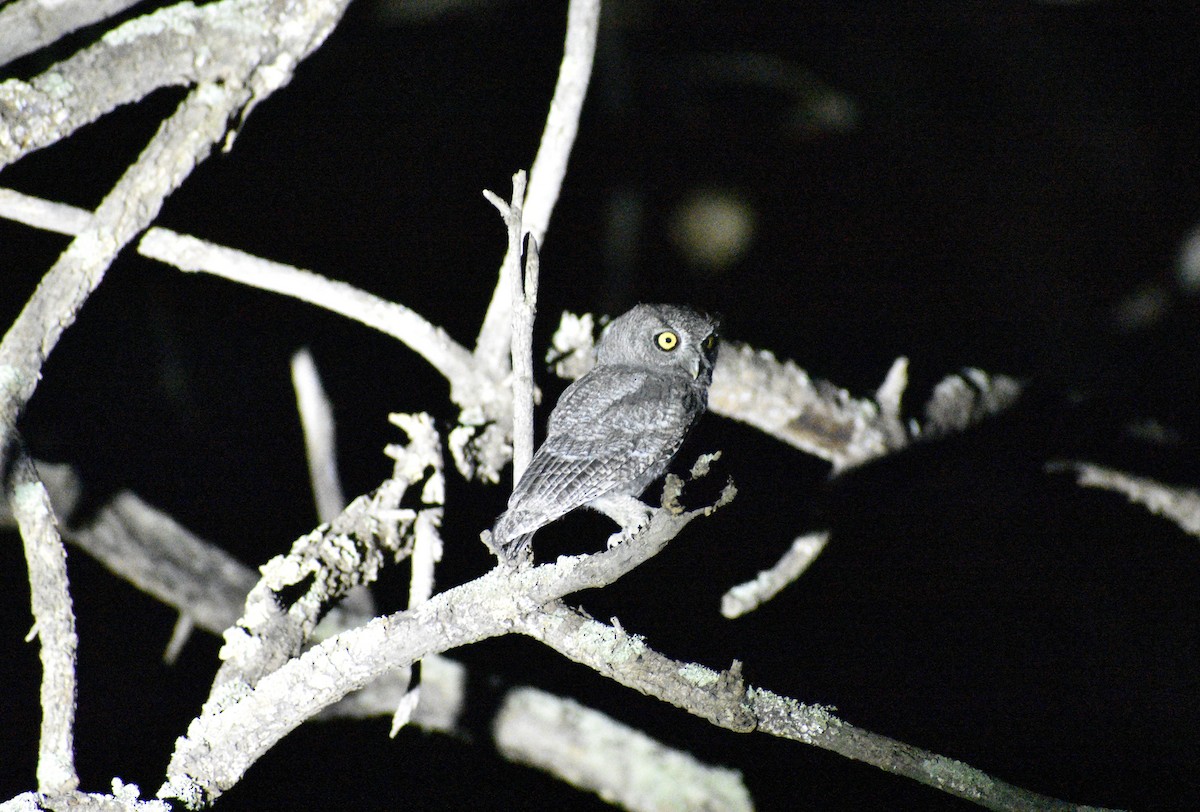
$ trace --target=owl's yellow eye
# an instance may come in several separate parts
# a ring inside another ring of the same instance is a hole
[[[678,346],[679,340],[678,336],[674,331],[667,330],[656,335],[655,342],[660,349],[668,352],[673,350]]]
[[[705,350],[711,350],[715,346],[717,338],[715,334],[710,334],[704,341],[703,346]]]

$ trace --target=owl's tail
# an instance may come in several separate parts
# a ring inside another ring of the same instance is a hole
[[[509,510],[500,516],[493,527],[491,544],[494,552],[503,563],[515,565],[524,560],[530,560],[530,545],[534,532],[528,531],[522,525],[528,524],[528,519],[522,512]]]

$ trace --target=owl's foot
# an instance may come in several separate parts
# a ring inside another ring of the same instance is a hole
[[[608,538],[607,545],[609,549],[634,537],[642,532],[648,527],[653,516],[654,510],[634,497],[626,495],[611,495],[598,498],[588,505],[599,510],[619,524],[622,529]]]

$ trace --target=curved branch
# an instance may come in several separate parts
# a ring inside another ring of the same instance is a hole
[[[288,265],[259,258],[238,250],[155,227],[147,231],[137,247],[142,255],[173,265],[183,271],[206,273],[308,302],[366,325],[401,341],[424,358],[447,379],[456,398],[471,401],[470,393],[479,391],[480,376],[478,366],[467,351],[446,333],[409,308],[383,299],[346,283]]]
[[[179,739],[158,798],[180,798],[189,808],[207,804],[238,781],[248,767],[296,726],[326,707],[393,670],[411,665],[415,660],[512,631],[520,617],[566,595],[608,585],[660,552],[692,519],[714,508],[677,513],[665,508],[656,511],[650,525],[640,536],[607,551],[590,555],[560,558],[557,562],[518,572],[500,567],[468,583],[439,594],[409,610],[376,619],[363,626],[332,637],[259,679],[253,688],[238,679],[216,686],[201,715],[190,724],[187,735]]]
[[[0,344],[0,431],[6,435],[36,388],[42,365],[120,250],[157,215],[165,199],[224,135],[229,117],[249,99],[250,91],[236,87],[205,84],[196,88],[167,120],[99,206],[85,231],[79,233],[48,272]],[[8,448],[6,437],[0,435],[0,449]]]

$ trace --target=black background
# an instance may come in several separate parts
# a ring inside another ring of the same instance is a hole
[[[614,616],[667,655],[720,668],[742,659],[748,681],[805,701],[834,705],[846,721],[967,762],[1017,785],[1084,804],[1184,810],[1200,806],[1194,759],[1200,740],[1200,542],[1114,494],[1081,489],[1043,466],[1050,459],[1089,459],[1189,487],[1200,483],[1195,293],[1176,281],[1177,256],[1200,217],[1200,25],[1190,4],[1051,3],[731,4],[666,1],[610,5],[572,164],[545,245],[537,347],[543,347],[561,309],[618,313],[640,299],[685,302],[722,312],[727,337],[769,349],[861,395],[872,392],[897,354],[911,358],[913,416],[938,378],[970,365],[1027,381],[1027,396],[1014,411],[967,433],[829,480],[827,466],[724,418],[706,417],[688,451],[725,450],[719,473],[739,483],[738,501],[712,519],[695,523],[660,556],[610,589],[574,599],[600,619]],[[359,2],[286,88],[252,111],[231,152],[208,159],[166,203],[159,224],[338,278],[408,305],[471,346],[504,249],[504,228],[480,189],[508,193],[511,173],[532,161],[560,60],[565,11],[556,3],[494,2],[427,20],[382,24],[374,6]],[[300,346],[311,348],[338,416],[340,464],[347,494],[368,491],[391,470],[381,447],[400,438],[385,414],[428,409],[446,427],[454,417],[444,380],[396,342],[302,303],[149,262],[126,249],[52,355],[21,425],[34,456],[77,465],[93,508],[125,486],[255,567],[315,524],[287,367]],[[501,639],[456,652],[473,674],[467,741],[407,731],[389,741],[386,722],[304,725],[261,760],[221,802],[223,808],[605,808],[598,800],[495,757],[486,720],[505,687],[528,683],[578,698],[705,760],[741,769],[760,809],[967,809],[965,802],[801,744],[726,732],[608,682],[527,640]],[[72,549],[69,562],[80,637],[78,764],[85,790],[105,790],[114,774],[154,794],[173,745],[208,692],[218,641],[199,633],[173,668],[160,662],[175,616]],[[0,185],[93,209],[182,93],[165,89],[0,172]],[[1,546],[0,798],[33,788],[37,732],[37,646],[21,642],[30,621],[24,563],[15,533]],[[757,237],[742,261],[717,273],[689,265],[667,237],[669,215],[690,193],[713,187],[737,194],[757,212]],[[502,509],[507,488],[468,484],[450,475],[441,587],[469,580],[489,565],[476,536]],[[732,623],[717,613],[721,592],[771,564],[799,532],[832,525],[834,541],[808,574],[765,608]],[[810,71],[854,102],[856,127],[832,132],[797,123],[795,93],[716,69],[754,55]],[[68,240],[0,221],[1,315],[10,322]],[[597,516],[574,516],[539,535],[540,555],[596,548],[611,529]],[[402,606],[404,572],[393,572],[376,590],[382,610]],[[609,214],[622,199],[639,207],[634,229],[617,233]],[[31,77],[49,64],[41,54],[10,65],[5,76]],[[1144,438],[1148,420],[1169,430],[1166,444]],[[59,57],[97,38],[99,30],[76,34]],[[563,385],[538,372],[551,399]],[[1147,317],[1128,317],[1136,302],[1152,304]]]

